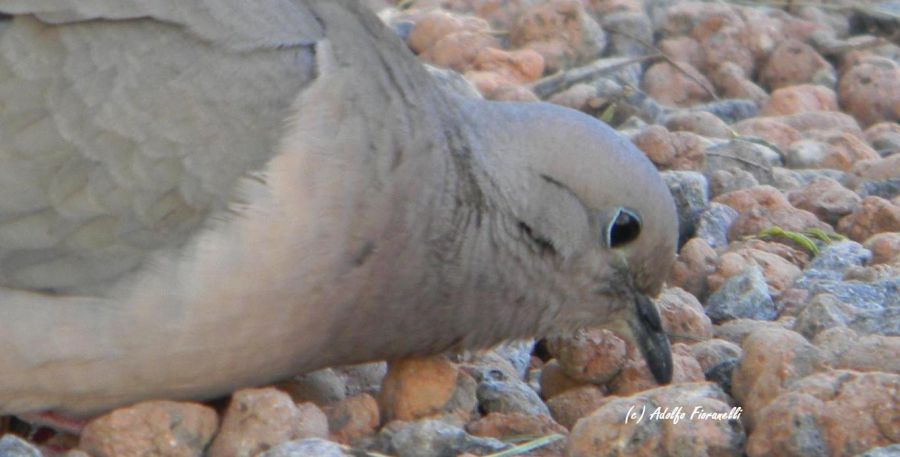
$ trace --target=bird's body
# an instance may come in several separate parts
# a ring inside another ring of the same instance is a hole
[[[578,113],[541,104],[515,105],[463,98],[441,89],[375,16],[354,1],[286,0],[124,1],[0,0],[0,77],[0,414],[52,409],[84,414],[148,398],[204,398],[327,366],[490,345],[503,340],[584,325],[626,322],[658,373],[672,368],[655,309],[642,296],[657,292],[675,253],[674,209],[670,197],[649,161],[605,126]],[[620,245],[610,241],[615,220],[638,212],[640,237]]]

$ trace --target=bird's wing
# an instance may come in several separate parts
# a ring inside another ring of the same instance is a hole
[[[0,3],[0,10],[7,14],[20,15],[32,15],[44,22],[54,24],[78,22],[96,19],[118,20],[148,18],[185,27],[194,36],[216,45],[245,50],[281,47],[307,43],[321,37],[321,28],[308,6],[302,2],[290,0],[261,0],[250,3],[243,0],[196,0],[188,2],[177,0],[80,0],[76,2],[68,0],[5,0]]]
[[[289,106],[315,73],[313,44],[324,32],[305,2],[286,0],[201,0],[186,2],[178,0],[0,0],[0,287],[31,290],[98,293],[122,275],[139,267],[151,251],[180,245],[201,227],[214,209],[226,206],[237,178],[261,167],[274,154]]]

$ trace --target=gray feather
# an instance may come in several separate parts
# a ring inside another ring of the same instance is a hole
[[[310,41],[321,36],[321,29],[305,4],[283,0],[251,5],[245,2],[107,1],[0,1],[0,11],[20,15],[0,34],[0,158],[3,162],[0,179],[0,286],[75,292],[98,289],[139,265],[147,252],[184,243],[214,209],[226,206],[237,178],[260,168],[274,153],[289,105],[315,72]],[[40,228],[51,223],[53,231]],[[84,244],[86,237],[98,242]]]

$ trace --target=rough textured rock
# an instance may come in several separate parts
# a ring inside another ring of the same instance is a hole
[[[864,133],[865,140],[884,157],[895,155],[900,151],[900,125],[896,122],[882,122],[873,125],[866,129]]]
[[[705,145],[703,139],[693,132],[669,132],[665,127],[653,125],[644,129],[632,138],[632,142],[647,155],[650,160],[660,169],[689,170],[700,170],[703,164]]]
[[[513,378],[505,379],[481,379],[477,386],[477,395],[479,411],[486,413],[494,412],[503,413],[521,413],[531,415],[539,415],[550,416],[550,412],[546,405],[542,402],[540,397],[526,382]]]
[[[460,371],[458,367],[443,357],[431,357],[400,360],[389,363],[388,369],[379,398],[382,415],[386,421],[395,420],[407,421],[438,414],[457,412],[468,414],[474,406],[474,381],[465,373]],[[468,389],[468,393],[460,392]]]
[[[495,438],[501,441],[507,442],[513,439],[523,436],[532,436],[536,437],[554,434],[568,435],[568,430],[547,416],[535,416],[518,413],[507,414],[499,413],[491,413],[466,425],[466,431],[474,436]],[[531,453],[536,457],[550,457],[560,455],[564,448],[566,441],[558,441]]]
[[[0,456],[7,457],[42,457],[42,453],[36,447],[24,440],[12,434],[5,434],[0,439]]]
[[[654,388],[658,385],[636,348],[630,348],[630,353],[622,372],[607,385],[611,393],[620,396],[632,395],[641,391]],[[672,346],[673,366],[673,384],[703,381],[704,375],[699,363],[695,360],[688,346],[681,343],[677,343]]]
[[[742,345],[745,338],[750,334],[759,329],[775,329],[780,330],[786,328],[777,322],[769,321],[762,321],[742,318],[725,322],[714,326],[714,337],[720,339],[726,340],[740,346]]]
[[[321,406],[333,404],[346,398],[346,383],[333,369],[327,368],[295,377],[278,385],[279,389],[289,394],[294,401],[298,403],[309,401]]]
[[[210,457],[251,457],[281,443],[306,438],[324,438],[328,436],[328,423],[324,413],[312,403],[297,406],[286,393],[270,388],[241,390],[233,394],[231,402],[224,416],[220,430],[209,451]]]
[[[588,329],[578,331],[570,336],[548,338],[548,349],[555,357],[564,373],[575,380],[589,383],[600,384],[606,383],[620,372],[626,360],[626,342],[609,330],[603,329]]]
[[[353,457],[350,453],[345,451],[339,444],[321,439],[315,438],[306,439],[286,442],[272,448],[256,456],[257,457]]]
[[[731,62],[722,62],[709,76],[711,81],[719,91],[720,95],[728,98],[739,99],[750,99],[758,105],[762,105],[767,102],[769,96],[765,90],[748,77],[745,71],[738,65]],[[695,58],[700,59],[702,55]],[[666,50],[662,46],[661,49]]]
[[[744,423],[750,431],[760,422],[761,412],[767,405],[781,394],[794,381],[824,369],[826,360],[823,352],[811,344],[800,334],[784,329],[764,328],[752,332],[742,341],[743,356],[734,372],[732,380],[732,393],[735,398],[745,409]]]
[[[706,455],[740,456],[745,439],[745,433],[727,397],[714,383],[692,383],[657,388],[629,397],[612,399],[593,413],[577,422],[570,435],[566,455],[570,457],[590,457],[612,455],[649,456]],[[693,408],[705,413],[720,413],[723,417],[717,420],[699,419]],[[676,411],[682,412],[686,415],[679,420]],[[674,409],[685,405],[691,405],[682,411]]]
[[[761,269],[755,266],[751,266],[739,274],[731,277],[723,283],[719,289],[712,293],[707,301],[706,313],[713,322],[717,323],[738,318],[749,318],[765,320],[775,319],[777,312]]]
[[[837,80],[835,70],[812,46],[797,40],[789,39],[777,45],[768,58],[760,73],[760,79],[762,83],[771,89],[777,89],[807,83],[828,85],[833,86]]]
[[[574,379],[568,376],[555,358],[545,364],[541,371],[540,380],[540,390],[541,396],[545,399],[551,399],[569,390],[591,384]]]
[[[825,455],[850,457],[874,447],[883,446],[900,441],[900,375],[876,372],[870,373],[860,373],[849,371],[828,371],[799,380],[758,413],[757,426],[750,435],[746,451],[750,457],[761,456]]]
[[[760,183],[753,174],[747,171],[736,167],[725,169],[717,169],[708,174],[710,194],[713,197],[729,192],[758,186]]]
[[[462,427],[433,419],[425,419],[412,422],[395,421],[386,425],[375,438],[374,450],[391,455],[400,455],[406,457],[413,457],[456,456],[465,452],[481,455],[498,452],[510,447],[506,444],[493,438],[479,437],[468,434]]]
[[[551,398],[547,403],[553,418],[560,424],[570,430],[580,418],[587,416],[596,410],[608,401],[610,397],[606,396],[601,388],[593,385],[582,385],[582,386],[568,390]]]
[[[854,212],[840,219],[837,226],[838,231],[857,241],[861,242],[879,233],[886,232],[900,232],[900,206],[888,200],[878,197],[871,196],[865,198]]]
[[[648,94],[661,103],[672,106],[687,107],[710,101],[714,93],[713,85],[708,79],[688,62],[661,62],[653,65],[645,71],[641,86]]]
[[[896,263],[900,258],[900,232],[889,232],[876,234],[864,241],[863,245],[866,249],[870,250],[872,254],[871,263],[876,264],[885,264]]]
[[[343,443],[350,443],[357,439],[367,436],[375,432],[381,421],[378,404],[375,398],[368,394],[359,394],[348,398],[336,404],[325,409],[328,420],[328,424],[330,431],[330,439]]]
[[[719,260],[715,270],[708,278],[708,283],[711,290],[716,291],[729,279],[742,273],[749,268],[755,267],[759,268],[767,285],[770,295],[778,295],[789,287],[802,273],[799,267],[781,255],[744,245],[736,244],[728,251],[719,256]]]
[[[707,242],[700,238],[692,238],[682,246],[671,273],[669,280],[672,285],[683,289],[702,300],[707,296],[709,287],[707,278],[709,274],[715,271],[718,260],[718,254]]]
[[[844,303],[832,294],[823,293],[814,296],[805,306],[796,318],[793,329],[807,338],[811,339],[821,332],[830,328],[849,325],[860,314],[859,310],[851,305]]]
[[[562,68],[569,67],[576,63],[584,63],[599,56],[606,45],[606,35],[597,23],[585,10],[581,2],[570,0],[563,0],[557,2],[538,4],[528,7],[521,13],[510,31],[510,42],[514,47],[534,50],[543,56],[547,72],[552,73]]]
[[[214,409],[198,404],[167,401],[148,401],[126,408],[118,409],[92,420],[82,431],[78,447],[94,457],[123,457],[153,455],[171,457],[201,456],[216,432],[218,425],[218,419]]]
[[[675,201],[679,222],[679,240],[683,242],[690,238],[694,233],[701,214],[708,208],[709,204],[707,179],[701,173],[689,171],[666,171],[661,174]]]
[[[842,75],[838,90],[841,104],[844,109],[858,119],[861,124],[867,126],[883,121],[892,121],[897,122],[900,117],[900,65],[891,60],[882,58],[868,58],[851,68]]]
[[[778,117],[777,119],[804,134],[818,130],[832,131],[839,132],[848,133],[855,136],[862,137],[862,131],[857,121],[851,116],[842,112],[830,111],[817,111],[813,112],[804,112]]]
[[[806,140],[797,141],[791,145],[785,153],[785,163],[788,167],[797,168],[834,169],[848,171],[853,167],[856,162],[864,160],[875,160],[880,158],[877,152],[855,135],[845,132],[818,132],[814,134],[808,134]]]
[[[832,90],[822,86],[810,84],[802,84],[800,85],[783,87],[774,91],[761,110],[762,116],[779,116],[814,111],[834,111],[838,110],[837,96]]]
[[[814,180],[802,188],[788,193],[787,197],[791,204],[798,208],[812,212],[823,221],[833,225],[842,217],[853,212],[862,200],[856,193],[846,188],[834,179],[823,176]]]
[[[730,128],[723,120],[711,113],[703,111],[677,111],[666,116],[664,124],[667,129],[672,132],[683,131],[689,131],[708,138],[716,138],[729,139],[732,137]]]
[[[879,371],[900,374],[900,359],[895,355],[900,354],[900,337],[895,336],[867,335],[861,336],[848,327],[833,327],[818,334],[812,342],[826,353],[830,364],[833,368],[860,371]]]
[[[731,126],[739,134],[750,137],[758,137],[774,145],[783,151],[787,150],[792,143],[801,139],[801,133],[795,128],[776,118],[766,117],[756,117],[744,120]]]
[[[656,304],[662,319],[664,329],[672,344],[677,343],[683,343],[690,344],[712,338],[712,325],[710,319],[704,312],[703,307],[695,296],[680,288],[674,287],[665,289],[656,300]]]
[[[724,204],[714,201],[709,206],[701,215],[697,223],[696,236],[704,241],[712,248],[718,250],[728,246],[728,233],[732,224],[737,218],[739,214],[736,210]]]

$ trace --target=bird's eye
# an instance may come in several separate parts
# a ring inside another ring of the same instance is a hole
[[[613,217],[606,228],[605,239],[608,248],[614,248],[619,247],[637,239],[641,230],[641,220],[635,211],[624,208],[618,208]]]

